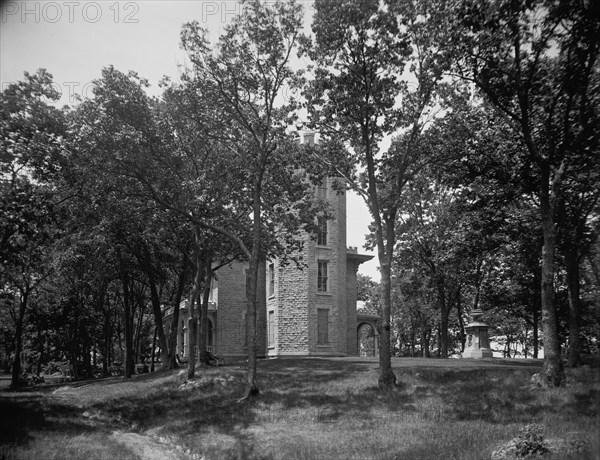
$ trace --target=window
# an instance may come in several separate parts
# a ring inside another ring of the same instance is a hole
[[[217,302],[218,300],[218,282],[216,278],[212,278],[214,279],[211,279],[210,291],[209,300],[211,302]]]
[[[269,311],[268,316],[268,320],[267,324],[268,330],[268,346],[273,346],[274,344],[274,326],[275,328],[274,321],[274,311]]]
[[[248,345],[247,326],[247,319],[245,310],[242,314],[240,326],[241,330],[240,333],[242,341],[242,343],[245,349]]]
[[[329,316],[329,309],[317,309],[317,344],[329,344],[328,336]]]
[[[328,292],[328,261],[318,261],[317,285],[317,292]]]
[[[324,217],[319,217],[318,219],[317,242],[317,244],[321,246],[325,246],[327,245],[328,235],[328,223],[326,218]]]
[[[324,179],[323,183],[317,186],[317,190],[316,190],[318,199],[319,198],[325,200],[327,199],[327,179]]]
[[[272,263],[270,264],[269,265],[269,270],[268,277],[269,275],[268,293],[269,297],[274,295],[275,287],[275,268],[273,263]]]
[[[244,272],[244,276],[243,295],[243,299],[246,300],[247,296],[250,291],[250,284],[249,286],[250,278],[249,280],[250,274],[249,269],[245,269]]]

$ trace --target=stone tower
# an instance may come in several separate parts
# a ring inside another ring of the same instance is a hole
[[[329,202],[333,219],[319,222],[319,233],[316,240],[307,238],[303,250],[302,256],[304,267],[300,268],[294,263],[284,265],[278,260],[270,261],[266,266],[267,281],[266,317],[267,327],[267,356],[321,355],[326,356],[348,355],[348,332],[354,330],[355,318],[350,318],[347,297],[346,202],[345,192],[333,189],[333,179],[329,178],[315,188],[315,193]],[[352,328],[347,327],[351,320]]]
[[[334,178],[327,178],[323,183],[315,186],[313,192],[329,204],[331,219],[319,221],[318,237],[312,240],[307,234],[301,255],[302,268],[292,262],[285,264],[277,258],[260,267],[257,312],[258,356],[276,357],[291,356],[354,356],[358,354],[357,339],[359,323],[364,325],[365,321],[357,316],[357,294],[356,279],[359,265],[373,257],[357,253],[356,248],[346,249],[346,191],[333,189]],[[211,294],[212,307],[209,312],[210,336],[207,341],[211,352],[226,360],[244,359],[247,354],[246,332],[246,282],[248,263],[234,262],[217,271]],[[186,333],[185,325],[190,312],[184,306],[178,333],[183,344]],[[304,136],[303,143],[314,143],[314,135]],[[180,347],[180,355],[186,356],[185,350]]]

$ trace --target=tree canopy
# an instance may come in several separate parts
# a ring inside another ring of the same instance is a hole
[[[379,387],[393,389],[397,378],[392,368],[391,356],[454,356],[464,351],[469,313],[482,308],[500,354],[536,357],[544,350],[544,383],[557,387],[564,382],[563,355],[573,367],[598,346],[600,140],[598,129],[600,98],[598,6],[594,2],[556,0],[459,2],[414,0],[398,2],[316,0],[310,32],[305,26],[302,5],[293,1],[269,3],[247,0],[214,42],[196,20],[183,25],[179,39],[190,61],[177,80],[163,80],[158,97],[148,96],[148,82],[135,72],[107,66],[93,83],[90,98],[60,109],[51,74],[42,69],[3,89],[0,98],[0,340],[2,366],[12,367],[12,386],[24,384],[25,371],[37,373],[69,361],[77,378],[122,370],[130,378],[135,366],[158,354],[165,368],[177,368],[176,341],[180,305],[188,298],[191,317],[200,324],[200,359],[205,361],[209,290],[219,268],[235,261],[248,263],[246,334],[249,346],[244,398],[259,394],[257,352],[261,266],[276,258],[302,265],[302,247],[331,213],[313,189],[331,176],[338,191],[349,189],[363,198],[373,220],[365,247],[377,250],[381,282],[359,276],[359,298],[380,312]],[[299,144],[298,137],[308,130],[317,134],[318,145]],[[194,376],[196,359],[192,355],[187,375]],[[174,315],[170,330],[164,329],[166,314]],[[299,69],[297,54],[310,63]]]

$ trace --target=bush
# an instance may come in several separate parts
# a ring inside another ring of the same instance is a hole
[[[515,453],[518,458],[527,458],[539,455],[543,455],[549,451],[545,444],[544,439],[539,426],[535,424],[529,424],[519,430],[519,434],[515,444],[516,451]]]

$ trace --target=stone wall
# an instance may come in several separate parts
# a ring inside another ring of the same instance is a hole
[[[259,341],[259,356],[344,356],[357,354],[356,272],[359,264],[367,259],[353,251],[349,254],[346,248],[346,193],[338,193],[332,187],[333,179],[327,179],[328,199],[331,205],[332,218],[328,223],[328,237],[326,245],[319,245],[307,235],[302,253],[296,256],[302,258],[302,267],[292,262],[283,265],[279,260],[268,261],[260,270],[258,325]],[[246,354],[244,325],[246,313],[245,286],[247,264],[235,263],[218,271],[218,306],[216,332],[216,353],[227,359],[244,358]],[[328,313],[328,343],[318,343],[318,309],[325,309]],[[318,261],[328,261],[328,292],[318,292]],[[267,319],[272,311],[273,344],[268,344],[268,328]],[[275,273],[273,294],[269,292],[269,268],[272,263]]]
[[[345,193],[338,193],[332,187],[333,179],[328,179],[328,198],[331,208],[332,218],[328,223],[328,241],[325,247],[317,246],[315,242],[310,243],[310,263],[309,302],[311,338],[309,351],[311,355],[347,355],[347,323],[346,292],[346,200]],[[317,343],[317,311],[321,308],[329,309],[329,343],[325,345]],[[317,268],[319,259],[328,262],[329,287],[327,293],[320,293],[317,289]]]
[[[347,353],[351,356],[358,356],[358,346],[357,315],[356,307],[357,297],[357,277],[358,263],[351,259],[347,258],[346,282],[347,296]]]
[[[247,308],[246,291],[246,270],[248,270],[248,263],[235,262],[227,266],[220,268],[216,274],[219,284],[217,304],[216,345],[215,352],[226,360],[239,359],[245,358],[247,354],[246,339],[246,312]],[[266,325],[265,318],[265,269],[263,264],[259,270],[257,309],[258,356],[265,356],[265,329]]]
[[[347,339],[348,319],[346,277],[346,205],[344,193],[337,194],[331,186],[332,180],[328,179],[328,198],[331,204],[332,218],[328,223],[328,239],[326,245],[318,246],[316,242],[307,237],[302,255],[304,265],[301,269],[293,263],[283,266],[277,261],[273,261],[276,276],[274,294],[267,298],[267,315],[272,311],[274,315],[274,343],[268,350],[268,356],[321,355],[347,355]],[[317,317],[319,309],[326,309],[329,315],[328,344],[318,344],[318,321]],[[328,292],[318,292],[317,285],[318,261],[326,261],[328,265]],[[267,263],[267,286],[269,272]]]
[[[278,261],[273,261],[275,269],[275,284],[274,295],[267,298],[267,312],[274,311],[274,343],[268,350],[268,356],[293,355],[306,355],[309,349],[308,324],[308,291],[309,267],[298,268],[294,262],[283,265]],[[302,255],[304,260],[308,260],[308,248],[305,247]]]

